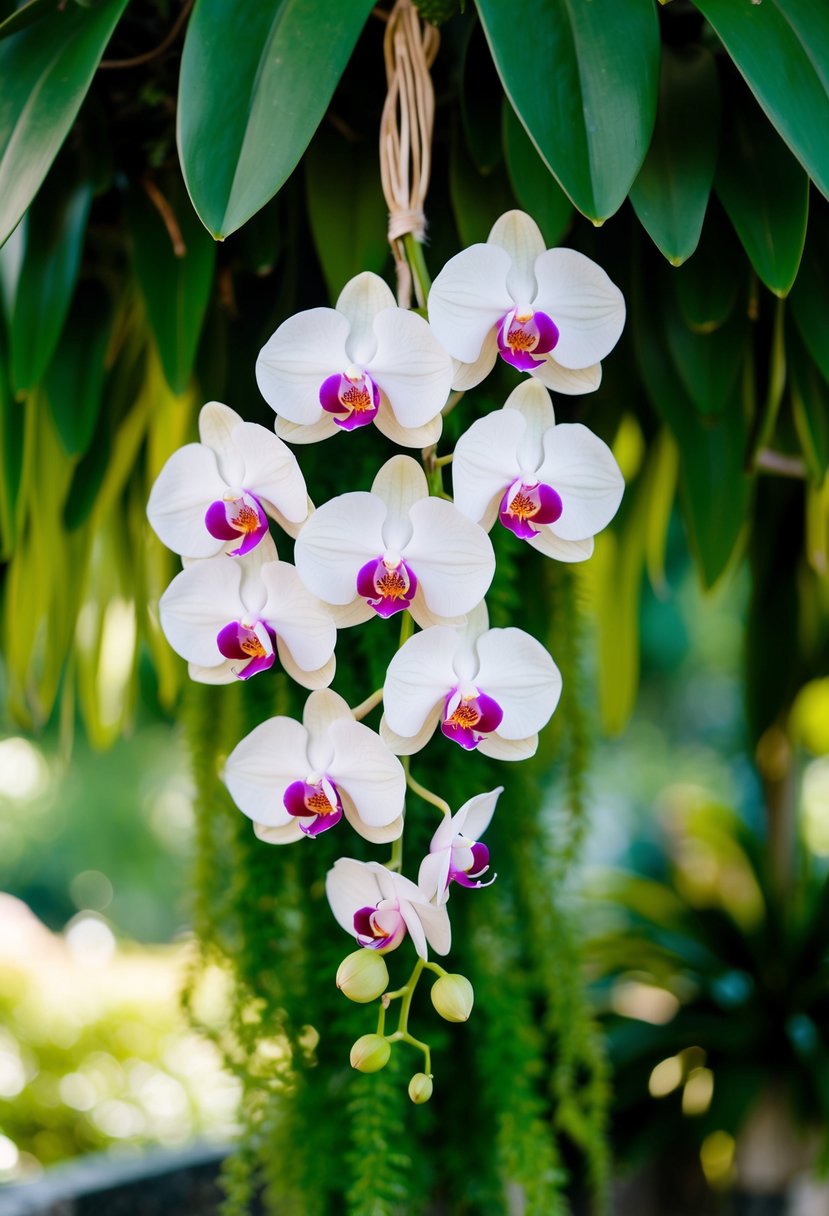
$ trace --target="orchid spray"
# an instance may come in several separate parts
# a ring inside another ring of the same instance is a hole
[[[262,348],[256,366],[257,383],[275,414],[275,435],[214,401],[202,409],[199,442],[172,455],[151,492],[147,515],[161,539],[182,556],[184,567],[161,598],[160,620],[170,643],[189,663],[192,679],[207,683],[269,679],[276,664],[309,691],[301,720],[276,714],[236,741],[223,767],[223,781],[261,843],[299,848],[331,831],[343,851],[324,879],[332,917],[353,943],[332,980],[352,1002],[377,1005],[376,1021],[351,1047],[351,1066],[366,1073],[384,1068],[394,1050],[412,1049],[422,1058],[408,1085],[416,1104],[428,1101],[433,1088],[432,1049],[409,1028],[414,991],[426,972],[432,973],[432,1007],[447,1022],[468,1019],[475,999],[471,981],[436,962],[452,951],[451,902],[477,897],[497,879],[484,837],[503,789],[472,789],[457,809],[414,777],[411,758],[428,745],[445,748],[446,762],[464,768],[472,751],[512,764],[533,755],[561,696],[562,680],[552,655],[515,619],[505,628],[490,628],[486,599],[497,565],[489,531],[498,527],[552,560],[583,562],[622,500],[623,479],[609,448],[582,424],[557,423],[550,394],[592,392],[624,322],[624,299],[601,268],[572,249],[546,249],[536,222],[520,210],[497,220],[488,239],[452,257],[430,285],[422,253],[422,199],[399,198],[400,174],[384,164],[398,274],[398,296],[375,274],[360,273],[346,284],[333,309],[318,306],[285,320]],[[371,424],[406,451],[379,467],[369,492],[348,486],[315,508],[289,443],[359,444]],[[354,707],[333,690],[337,631],[354,627],[397,630],[400,640],[382,683]],[[501,408],[468,422],[452,453],[437,454],[444,418],[491,370],[499,356],[521,379]],[[437,814],[428,852],[408,875],[403,873],[403,842],[411,794]],[[386,957],[396,950],[413,952],[412,971],[403,985],[390,990]],[[295,539],[294,565],[279,559],[272,522]],[[351,829],[380,852],[369,862],[348,856]],[[410,283],[429,316],[409,309]],[[452,463],[454,501],[444,488],[443,471]],[[362,721],[383,704],[377,731]]]

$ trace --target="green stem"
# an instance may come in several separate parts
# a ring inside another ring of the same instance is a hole
[[[424,963],[424,968],[433,972],[440,977],[447,976],[448,972],[438,964],[434,962],[428,961]]]
[[[355,720],[360,721],[378,705],[382,699],[384,689],[380,688],[373,693],[357,706],[351,710]]]
[[[451,453],[435,459],[435,464],[437,468],[442,468],[452,463],[453,459],[453,454]]]
[[[416,295],[420,307],[425,307],[431,286],[431,280],[424,258],[422,244],[410,233],[406,233],[403,238],[405,253],[414,277]]]
[[[424,1054],[425,1066],[424,1072],[431,1076],[431,1058],[429,1046],[411,1035],[408,1030],[408,1021],[413,995],[422,972],[427,967],[435,967],[419,957],[404,988],[394,993],[386,994],[386,1000],[402,998],[397,1030],[389,1035],[385,1036],[390,1043],[394,1042],[403,1041],[419,1049]],[[383,1032],[378,1028],[378,1035]],[[378,1023],[384,1026],[384,1021]]]
[[[436,807],[447,817],[451,817],[451,810],[447,802],[419,783],[412,777],[407,765],[404,765],[406,773],[406,780],[407,784],[412,791],[425,801]]]
[[[398,649],[402,648],[406,641],[411,638],[414,632],[414,621],[409,611],[404,611],[401,623],[401,628],[398,646]]]

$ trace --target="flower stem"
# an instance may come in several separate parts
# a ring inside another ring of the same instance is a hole
[[[453,454],[451,453],[435,459],[435,464],[437,468],[442,468],[452,463],[453,459]]]
[[[373,693],[357,706],[351,710],[356,721],[360,721],[365,717],[379,704],[382,699],[384,689],[380,688]]]
[[[412,791],[425,801],[431,804],[441,811],[447,817],[451,816],[451,810],[447,802],[419,783],[412,777],[407,765],[404,765],[407,784]]]
[[[431,286],[431,280],[424,258],[422,244],[410,233],[406,233],[403,238],[405,253],[415,280],[418,303],[421,307],[425,307]]]

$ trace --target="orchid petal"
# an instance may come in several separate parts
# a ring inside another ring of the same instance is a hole
[[[499,246],[507,251],[512,263],[507,282],[513,301],[518,305],[529,305],[535,297],[536,287],[534,268],[537,259],[545,250],[544,239],[535,221],[527,214],[519,210],[512,210],[502,215],[494,224],[487,239],[487,243]]]
[[[526,423],[521,413],[505,407],[478,420],[461,436],[456,445],[452,465],[452,472],[455,507],[476,524],[484,517],[493,499],[502,495],[519,473],[518,449],[526,428]]]
[[[503,410],[520,413],[525,422],[525,430],[519,441],[516,451],[519,469],[528,473],[535,473],[544,458],[543,437],[546,432],[555,426],[555,413],[550,395],[538,380],[531,378],[525,380],[510,394],[504,404]]]
[[[284,825],[270,826],[255,822],[253,826],[254,832],[257,838],[268,844],[281,845],[295,842],[302,839],[304,835],[299,820],[292,818],[290,822]]]
[[[281,637],[277,636],[276,648],[278,657],[283,669],[288,676],[303,687],[312,690],[325,689],[333,680],[336,670],[336,658],[333,654],[321,667],[311,670],[306,670],[298,664]]]
[[[397,302],[390,288],[381,277],[371,272],[361,272],[345,284],[336,302],[336,310],[347,318],[350,329],[347,345],[349,362],[364,366],[373,358],[377,344],[375,325],[377,315],[385,309],[397,309]]]
[[[358,595],[349,605],[334,605],[327,602],[326,606],[338,630],[352,627],[374,618],[377,614],[364,598]]]
[[[535,734],[525,739],[513,740],[506,740],[496,733],[483,738],[477,748],[479,753],[492,759],[510,762],[528,759],[536,753],[538,746],[538,735]]]
[[[384,897],[376,873],[368,864],[349,858],[339,858],[326,876],[326,893],[331,910],[338,923],[350,936],[354,936],[353,918],[356,911],[362,907],[368,906],[375,907]]]
[[[552,716],[561,695],[562,679],[556,664],[541,643],[519,628],[491,629],[477,640],[477,650],[481,666],[476,682],[498,701],[505,713],[496,733],[504,739],[513,740],[537,733]]]
[[[601,383],[602,373],[601,363],[575,370],[567,369],[558,364],[553,356],[548,354],[544,362],[540,364],[531,372],[531,376],[553,391],[566,395],[580,395],[595,391]]]
[[[446,627],[436,626],[411,637],[394,656],[388,666],[383,695],[385,719],[394,733],[404,737],[416,737],[432,714],[436,705],[457,682],[453,666],[453,659],[459,644],[459,637],[456,630]]]
[[[476,796],[466,802],[459,810],[453,818],[456,834],[462,834],[475,841],[479,841],[491,822],[499,796],[503,791],[504,786],[500,786],[493,790]]]
[[[386,515],[386,505],[373,493],[351,492],[333,498],[316,510],[301,531],[295,546],[295,563],[302,579],[313,593],[326,602],[342,605],[350,604],[355,596],[357,571],[368,561],[384,551],[383,526]]]
[[[510,255],[496,244],[475,244],[460,252],[449,260],[434,280],[428,299],[429,322],[439,341],[454,358],[468,364],[475,363],[480,357],[487,334],[514,305],[507,284],[511,266]]]
[[[234,428],[243,421],[240,415],[223,403],[212,401],[203,406],[199,414],[199,432],[201,443],[211,449],[216,457],[218,469],[227,486],[237,486],[241,484],[244,467],[243,460],[236,447],[233,437]]]
[[[218,686],[238,682],[238,663],[223,659],[217,666],[207,666],[194,663],[188,663],[188,676],[193,682]]]
[[[375,319],[374,328],[377,339],[377,351],[369,365],[370,372],[389,399],[393,412],[403,427],[412,428],[425,425],[441,411],[450,391],[453,372],[452,361],[425,320],[415,313],[397,308],[383,310]]]
[[[416,427],[404,427],[397,419],[385,394],[381,392],[379,409],[375,419],[375,425],[380,432],[398,446],[422,449],[437,443],[442,432],[443,419],[440,413],[423,425]]]
[[[307,444],[321,441],[341,432],[331,415],[324,413],[317,421],[308,425],[301,425],[278,416],[275,420],[275,432],[278,438],[284,441],[296,444]]]
[[[555,534],[563,540],[581,540],[602,530],[616,514],[624,491],[624,479],[609,446],[582,424],[561,424],[544,437],[545,459],[539,474],[542,480],[555,487],[562,500],[562,514],[555,523]]]
[[[147,514],[150,524],[164,545],[176,553],[198,558],[210,557],[222,551],[224,542],[212,536],[205,527],[205,512],[211,501],[222,498],[227,488],[218,471],[216,456],[210,448],[200,444],[188,444],[173,453],[163,467],[152,488],[147,506]]]
[[[427,942],[423,924],[418,911],[405,900],[400,900],[399,910],[408,931],[417,954],[421,958],[425,960],[428,956]]]
[[[260,392],[277,414],[299,424],[308,425],[317,422],[323,412],[319,400],[319,389],[326,377],[345,368],[350,362],[346,349],[349,332],[349,321],[339,312],[326,308],[315,308],[295,315],[284,321],[262,348],[256,361],[256,377]]]
[[[284,790],[295,780],[304,778],[309,768],[308,753],[309,736],[305,726],[288,717],[274,717],[260,724],[236,745],[225,762],[222,778],[238,808],[252,820],[265,826],[282,826],[292,821],[283,803]]]
[[[465,363],[458,360],[453,360],[453,375],[451,387],[454,391],[464,392],[478,385],[490,372],[495,364],[498,354],[497,328],[494,327],[488,331],[479,355],[477,359],[470,363]]]
[[[449,845],[439,847],[439,851],[430,852],[423,858],[418,873],[418,885],[430,899],[437,897],[442,904],[448,897],[448,884],[449,870],[451,863],[451,853]],[[446,818],[445,823],[451,822]]]
[[[367,841],[374,844],[386,844],[398,839],[402,833],[404,825],[402,814],[387,824],[380,826],[374,826],[369,824],[360,816],[356,806],[350,798],[345,790],[341,789],[340,794],[345,815],[352,828]]]
[[[562,367],[576,369],[589,367],[604,358],[617,343],[625,323],[625,304],[623,295],[602,268],[582,254],[567,248],[545,250],[535,263],[535,274],[538,288],[534,306],[542,309],[552,317],[561,332],[555,350],[555,359]]]
[[[477,605],[484,597],[491,583],[495,568],[494,552],[488,535],[459,511],[454,505],[435,497],[416,501],[409,512],[413,533],[404,555],[417,574],[428,607],[438,614],[451,617],[465,613]]]
[[[265,500],[266,509],[270,505],[294,523],[300,523],[306,518],[308,498],[304,479],[295,456],[274,433],[257,424],[242,422],[234,429],[233,439],[244,462],[243,487]]]
[[[331,724],[328,733],[335,749],[330,769],[334,781],[345,790],[353,801],[362,820],[370,827],[383,827],[399,817],[403,811],[406,783],[404,770],[399,760],[387,747],[376,733],[364,725],[353,720],[339,719]]]
[[[426,603],[421,586],[418,585],[417,591],[408,609],[412,617],[421,630],[425,630],[438,625],[443,625],[455,628],[462,626],[466,616],[462,614],[449,616],[433,612]]]
[[[336,629],[330,615],[318,598],[308,591],[295,568],[286,562],[276,562],[263,567],[261,576],[267,592],[267,600],[263,616],[272,624],[278,636],[288,648],[295,661],[303,671],[312,672],[323,666],[332,657],[336,643]]]
[[[339,695],[329,688],[313,691],[305,702],[302,719],[310,738],[308,755],[309,764],[313,770],[322,772],[329,768],[333,754],[333,745],[329,737],[329,730],[333,723],[340,719],[353,720],[352,712],[347,702]]]
[[[238,559],[220,555],[212,559],[192,564],[176,576],[162,596],[159,605],[159,614],[162,628],[172,648],[189,662],[205,667],[214,667],[224,662],[216,642],[217,633],[226,624],[245,615],[240,593],[242,570]]]
[[[572,562],[579,562],[589,559],[592,555],[594,548],[594,541],[593,537],[575,541],[565,540],[557,536],[554,529],[557,525],[542,525],[536,536],[529,539],[525,542],[545,555],[559,561]]]
[[[446,907],[438,907],[427,903],[416,908],[428,943],[435,952],[442,956],[448,954],[451,948],[451,927]]]
[[[434,733],[441,716],[442,700],[435,705],[417,734],[410,737],[402,736],[391,730],[385,717],[381,718],[379,733],[386,746],[396,755],[411,755],[425,747]]]
[[[387,512],[382,531],[385,548],[401,550],[411,536],[410,512],[413,505],[421,499],[427,499],[429,494],[428,484],[421,464],[408,455],[397,455],[388,460],[380,469],[373,480],[371,493],[385,503]]]

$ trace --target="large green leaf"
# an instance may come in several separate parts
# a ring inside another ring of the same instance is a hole
[[[824,194],[829,196],[829,141],[826,136],[829,125],[829,7],[820,0],[763,0],[762,4],[733,0],[695,0],[696,5],[713,27],[774,126]]]
[[[178,110],[178,142],[185,180],[197,213],[210,232],[219,240],[239,228],[281,188],[304,152],[327,107],[372,6],[372,0],[316,0],[311,6],[304,0],[197,0],[190,20],[182,58]],[[331,184],[334,192],[349,190],[349,181]]]
[[[683,50],[664,49],[660,77],[659,105],[652,141],[646,158],[630,192],[631,202],[639,219],[661,252],[675,265],[679,265],[694,252],[699,240],[715,170],[718,144],[720,103],[718,77],[713,56],[704,48],[693,46]]]
[[[817,485],[822,481],[829,467],[829,388],[795,333],[788,332],[786,351],[791,373],[791,399],[794,422],[810,477]]]
[[[388,213],[377,170],[377,147],[367,148],[352,144],[336,132],[322,128],[312,143],[305,158],[308,210],[312,233],[331,299],[333,304],[346,282],[361,271],[381,272],[389,258],[389,247],[386,237]],[[332,190],[332,182],[350,181],[347,191]]]
[[[80,107],[109,38],[128,0],[106,0],[91,10],[72,4],[45,16],[35,24],[0,43],[0,245],[6,240],[35,196]]]
[[[815,208],[809,228],[805,254],[794,286],[790,296],[790,305],[798,329],[812,358],[819,368],[825,380],[829,383],[829,234],[825,233],[826,221],[826,209]]]
[[[665,282],[662,294],[661,319],[671,357],[684,387],[698,412],[703,415],[719,414],[729,405],[746,355],[749,333],[747,318],[743,309],[737,309],[724,324],[706,333],[695,332],[686,324],[669,284]]]
[[[532,0],[525,0],[518,11],[501,0],[476,0],[491,52],[508,97],[539,152],[577,208],[597,223],[607,218],[620,207],[645,157],[655,118],[659,69],[659,34],[656,8],[650,0]]]
[[[81,455],[87,450],[95,430],[102,398],[106,353],[113,322],[112,303],[108,293],[98,280],[91,279],[80,284],[60,342],[45,377],[44,388],[57,431],[66,451],[73,455]]]
[[[726,217],[716,198],[711,197],[699,245],[694,255],[671,275],[679,308],[688,326],[697,333],[709,333],[723,324],[732,313],[742,284],[746,280],[748,268]]]
[[[57,10],[62,0],[26,0],[21,5],[0,21],[0,39],[5,38],[37,22],[48,13]]]
[[[574,215],[572,204],[544,163],[511,106],[504,99],[503,110],[503,136],[508,172],[516,197],[522,206],[538,223],[548,247],[558,245],[570,226]]]
[[[480,174],[458,139],[453,141],[453,150],[449,168],[451,201],[459,234],[464,245],[485,242],[496,219],[506,211],[515,208],[515,200],[512,194],[509,181],[502,166],[487,175]]]
[[[791,289],[798,271],[806,235],[809,188],[808,177],[741,85],[729,98],[728,115],[715,184],[715,188],[760,279],[778,296],[785,296]]]
[[[146,305],[149,323],[155,337],[165,377],[175,393],[186,389],[194,363],[198,341],[210,295],[215,259],[215,245],[199,223],[178,177],[162,180],[162,191],[179,230],[176,234],[169,230],[157,208],[143,191],[135,190],[128,197],[128,213],[134,248],[135,269]],[[180,236],[181,244],[174,245]]]
[[[59,340],[77,279],[92,194],[90,183],[83,181],[70,187],[68,191],[62,190],[60,173],[50,174],[46,188],[33,203],[26,220],[25,250],[16,292],[11,327],[12,375],[15,392],[30,389],[40,381],[48,366]],[[60,160],[55,170],[63,169]]]

